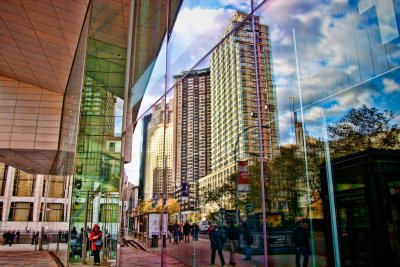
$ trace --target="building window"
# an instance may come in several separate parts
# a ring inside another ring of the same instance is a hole
[[[33,190],[36,178],[36,176],[23,172],[19,170],[16,170],[15,175],[14,181],[13,196],[24,196],[29,197],[33,196]]]
[[[27,202],[11,202],[10,212],[9,215],[8,220],[11,221],[32,221],[33,219],[33,203]]]
[[[49,222],[60,222],[64,221],[63,204],[55,203],[49,203],[48,202],[46,211],[47,209],[46,221]]]
[[[5,186],[6,188],[7,172],[8,166],[7,166],[4,164],[0,163],[0,196],[4,196]]]
[[[50,176],[50,184],[48,190],[48,197],[55,198],[63,198],[65,194],[65,177],[63,176]]]

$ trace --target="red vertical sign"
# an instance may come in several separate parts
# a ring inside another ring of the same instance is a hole
[[[248,169],[248,161],[238,161],[238,191],[249,191],[249,186]]]

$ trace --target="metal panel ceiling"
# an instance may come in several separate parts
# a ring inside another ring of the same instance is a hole
[[[63,94],[67,83],[73,59],[80,34],[88,3],[86,0],[75,0],[71,1],[57,0],[43,0],[39,1],[27,0],[14,0],[10,1],[0,1],[0,74],[27,83],[50,90],[57,93]]]

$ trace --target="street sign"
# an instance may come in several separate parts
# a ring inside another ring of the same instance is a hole
[[[238,176],[238,191],[241,192],[247,192],[249,191],[249,187],[248,168],[248,161],[246,160],[244,161],[239,161],[237,162],[238,166],[237,168]]]

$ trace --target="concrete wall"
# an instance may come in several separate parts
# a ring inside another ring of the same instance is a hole
[[[0,76],[0,161],[29,173],[48,173],[49,169],[53,163],[58,147],[63,100],[63,96],[59,94],[38,87]]]

